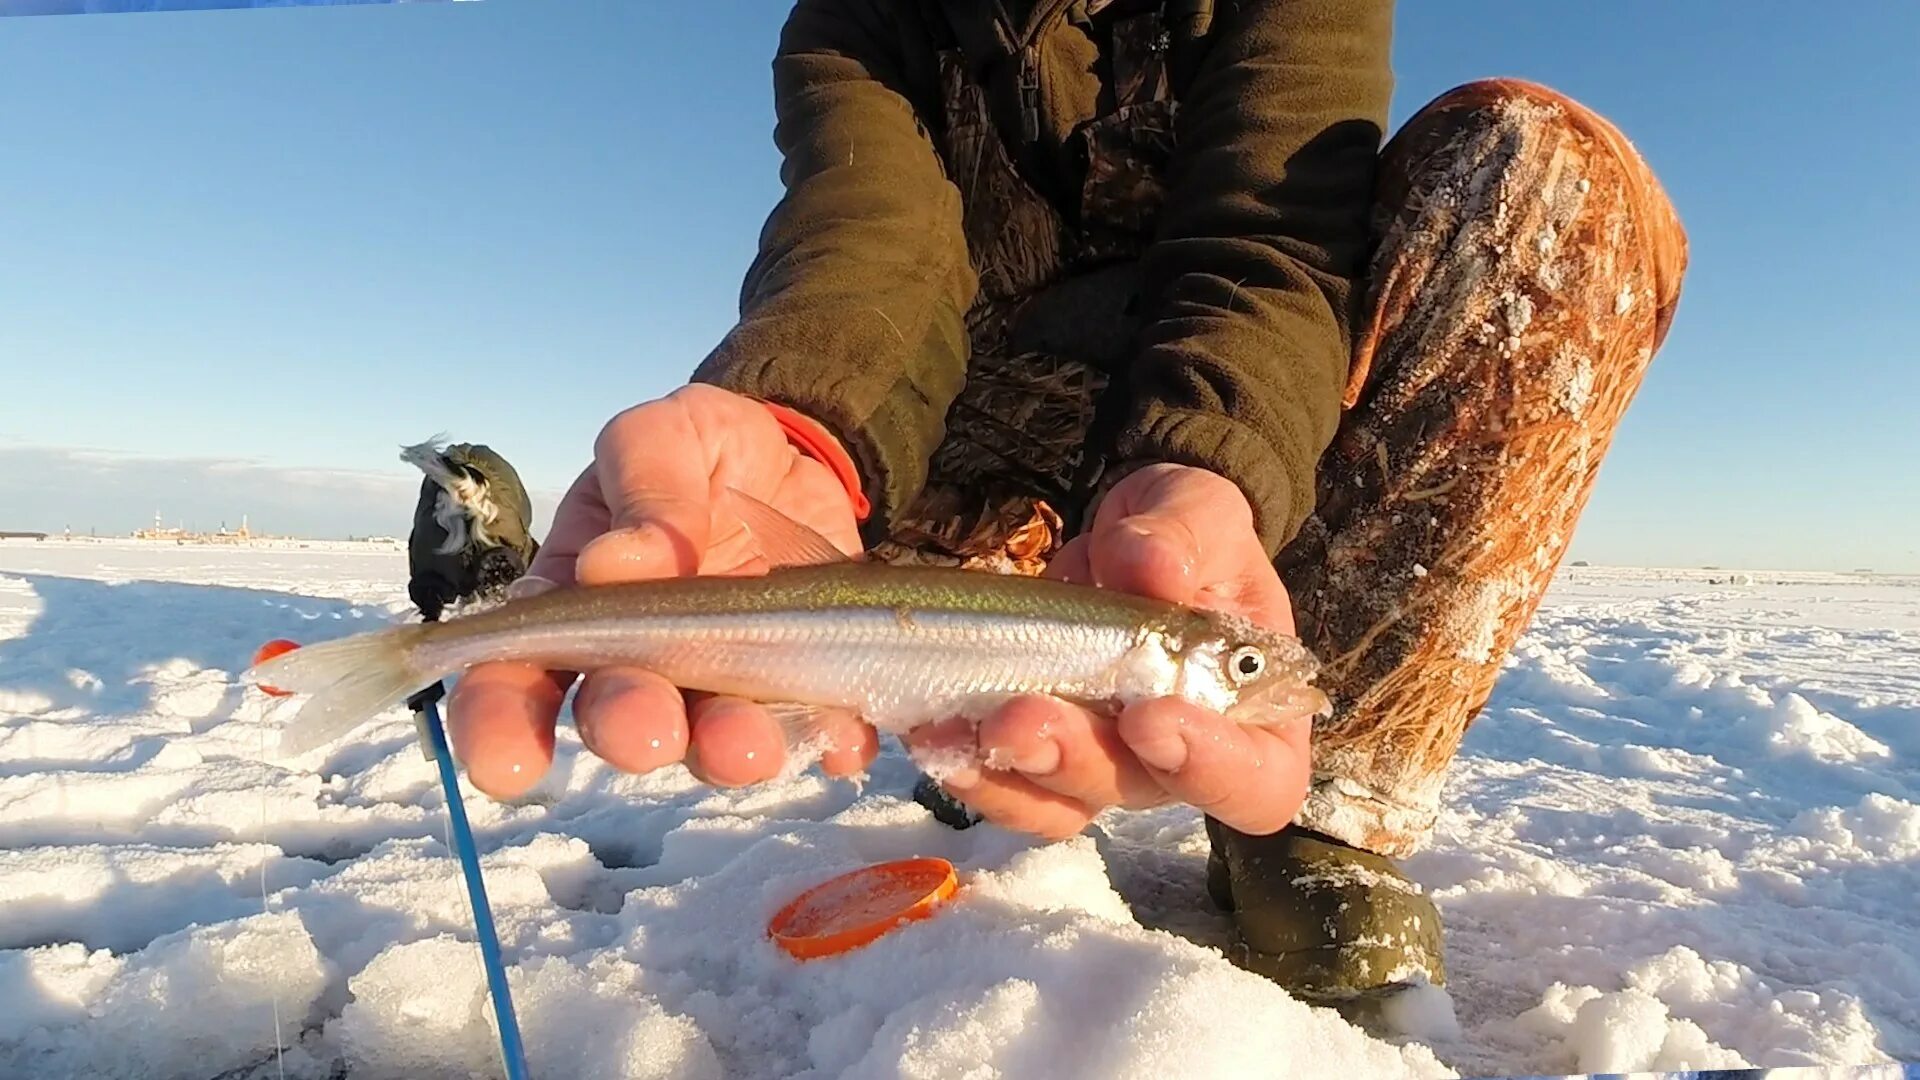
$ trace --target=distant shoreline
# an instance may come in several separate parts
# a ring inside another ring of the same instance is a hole
[[[130,536],[94,536],[0,532],[0,545],[21,546],[31,545],[38,546],[86,545],[161,549],[187,547],[205,548],[276,550],[299,549],[380,550],[405,551],[405,538],[383,537],[342,539],[287,537],[222,538],[216,534],[198,537],[141,538]]]
[[[1595,564],[1582,560],[1563,563],[1553,580],[1562,583],[1628,577],[1646,580],[1667,579],[1739,588],[1752,586],[1854,583],[1881,585],[1920,585],[1920,573],[1898,570],[1817,570],[1705,566],[1687,567]],[[43,539],[33,539],[30,533],[0,531],[0,548],[56,547],[81,544],[147,550],[194,548],[275,551],[302,550],[356,552],[405,552],[406,540],[400,537],[338,538],[263,537],[223,538],[216,534],[184,538],[139,538],[127,535],[66,537],[50,533]]]

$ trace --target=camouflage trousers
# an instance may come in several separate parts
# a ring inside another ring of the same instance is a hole
[[[1671,324],[1686,264],[1686,239],[1675,212],[1643,159],[1614,126],[1576,102],[1536,85],[1502,80],[1470,84],[1441,97],[1412,118],[1383,151],[1367,321],[1357,343],[1342,426],[1319,468],[1317,511],[1277,560],[1303,636],[1328,666],[1323,682],[1336,709],[1314,732],[1314,782],[1298,823],[1385,856],[1407,855],[1431,834],[1448,766],[1560,563],[1618,424]]]
[[[1275,561],[1291,595],[1301,636],[1327,665],[1321,683],[1336,707],[1314,730],[1313,781],[1298,824],[1384,856],[1408,855],[1432,834],[1449,765],[1562,559],[1615,430],[1672,320],[1686,262],[1686,235],[1646,162],[1613,125],[1574,101],[1536,84],[1490,79],[1449,91],[1411,118],[1382,151],[1365,322],[1357,336],[1342,424],[1319,466],[1317,510]],[[998,501],[973,517],[909,524],[881,554],[897,561],[952,561],[1010,572],[1038,572],[1061,526],[1042,500]]]

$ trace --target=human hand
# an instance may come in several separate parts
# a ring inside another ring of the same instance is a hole
[[[734,487],[813,529],[849,553],[860,551],[855,508],[847,489],[827,465],[793,448],[780,424],[762,403],[713,386],[694,384],[619,414],[601,431],[590,463],[558,505],[550,534],[512,596],[568,584],[596,585],[692,574],[753,574],[769,569],[750,533],[731,515],[715,514],[714,494]],[[610,667],[586,673],[573,705],[577,728],[587,748],[617,768],[637,774],[682,761],[704,782],[731,787],[770,779],[784,767],[787,741],[778,722],[759,705],[723,696],[685,695],[661,676],[634,667]],[[529,663],[478,664],[456,683],[447,703],[452,745],[476,788],[497,799],[517,798],[537,782],[552,762],[556,718],[576,673],[544,671]],[[877,752],[877,734],[850,714],[826,713],[818,728],[831,746],[820,764],[832,776],[862,773]]]
[[[1173,696],[1137,703],[1112,720],[1056,698],[1035,695],[1014,700],[979,723],[978,752],[987,767],[968,766],[942,780],[945,790],[998,825],[1055,839],[1076,835],[1099,812],[1110,807],[1140,808],[1186,802],[1242,832],[1258,835],[1277,831],[1291,822],[1305,798],[1309,779],[1310,714],[1275,715],[1270,726],[1247,726]],[[1295,633],[1290,600],[1255,531],[1251,509],[1239,488],[1214,472],[1164,463],[1134,472],[1115,485],[1097,509],[1091,528],[1065,545],[1048,568],[1047,575],[1236,614],[1285,633]],[[975,738],[970,723],[955,719],[907,736],[908,745],[928,751],[963,747]]]

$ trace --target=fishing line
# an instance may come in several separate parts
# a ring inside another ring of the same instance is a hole
[[[283,1033],[283,1020],[277,994],[270,989],[269,994],[272,1005],[274,1024],[274,1041],[276,1062],[279,1080],[285,1080]],[[260,868],[260,877],[263,907],[263,913],[269,913],[266,879],[266,860],[263,859]],[[263,795],[263,809],[265,800]]]
[[[283,1033],[283,1021],[277,993],[269,985],[269,990],[274,1022],[274,1042],[279,1080],[285,1080]],[[267,858],[262,858],[259,871],[263,916],[270,915],[270,905],[267,881]],[[262,840],[265,840],[268,821],[268,800],[266,784],[260,785],[260,828]],[[268,757],[267,726],[264,715],[260,723],[261,750],[260,761],[265,762]]]
[[[436,704],[430,699],[419,703],[416,714],[436,763],[445,794],[455,853],[459,860],[474,917],[475,929],[499,1032],[501,1055],[509,1080],[528,1080],[521,1036],[511,998],[501,948],[480,869],[478,853],[459,788],[458,776]]]

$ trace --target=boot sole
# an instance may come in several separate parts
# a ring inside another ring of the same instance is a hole
[[[1332,1007],[1360,1006],[1384,1001],[1420,985],[1445,986],[1444,965],[1432,957],[1416,971],[1425,983],[1407,976],[1355,987],[1340,975],[1378,971],[1385,975],[1410,963],[1405,950],[1359,946],[1329,946],[1279,954],[1253,951],[1236,932],[1224,954],[1236,966],[1277,983],[1292,996],[1311,1004]]]

